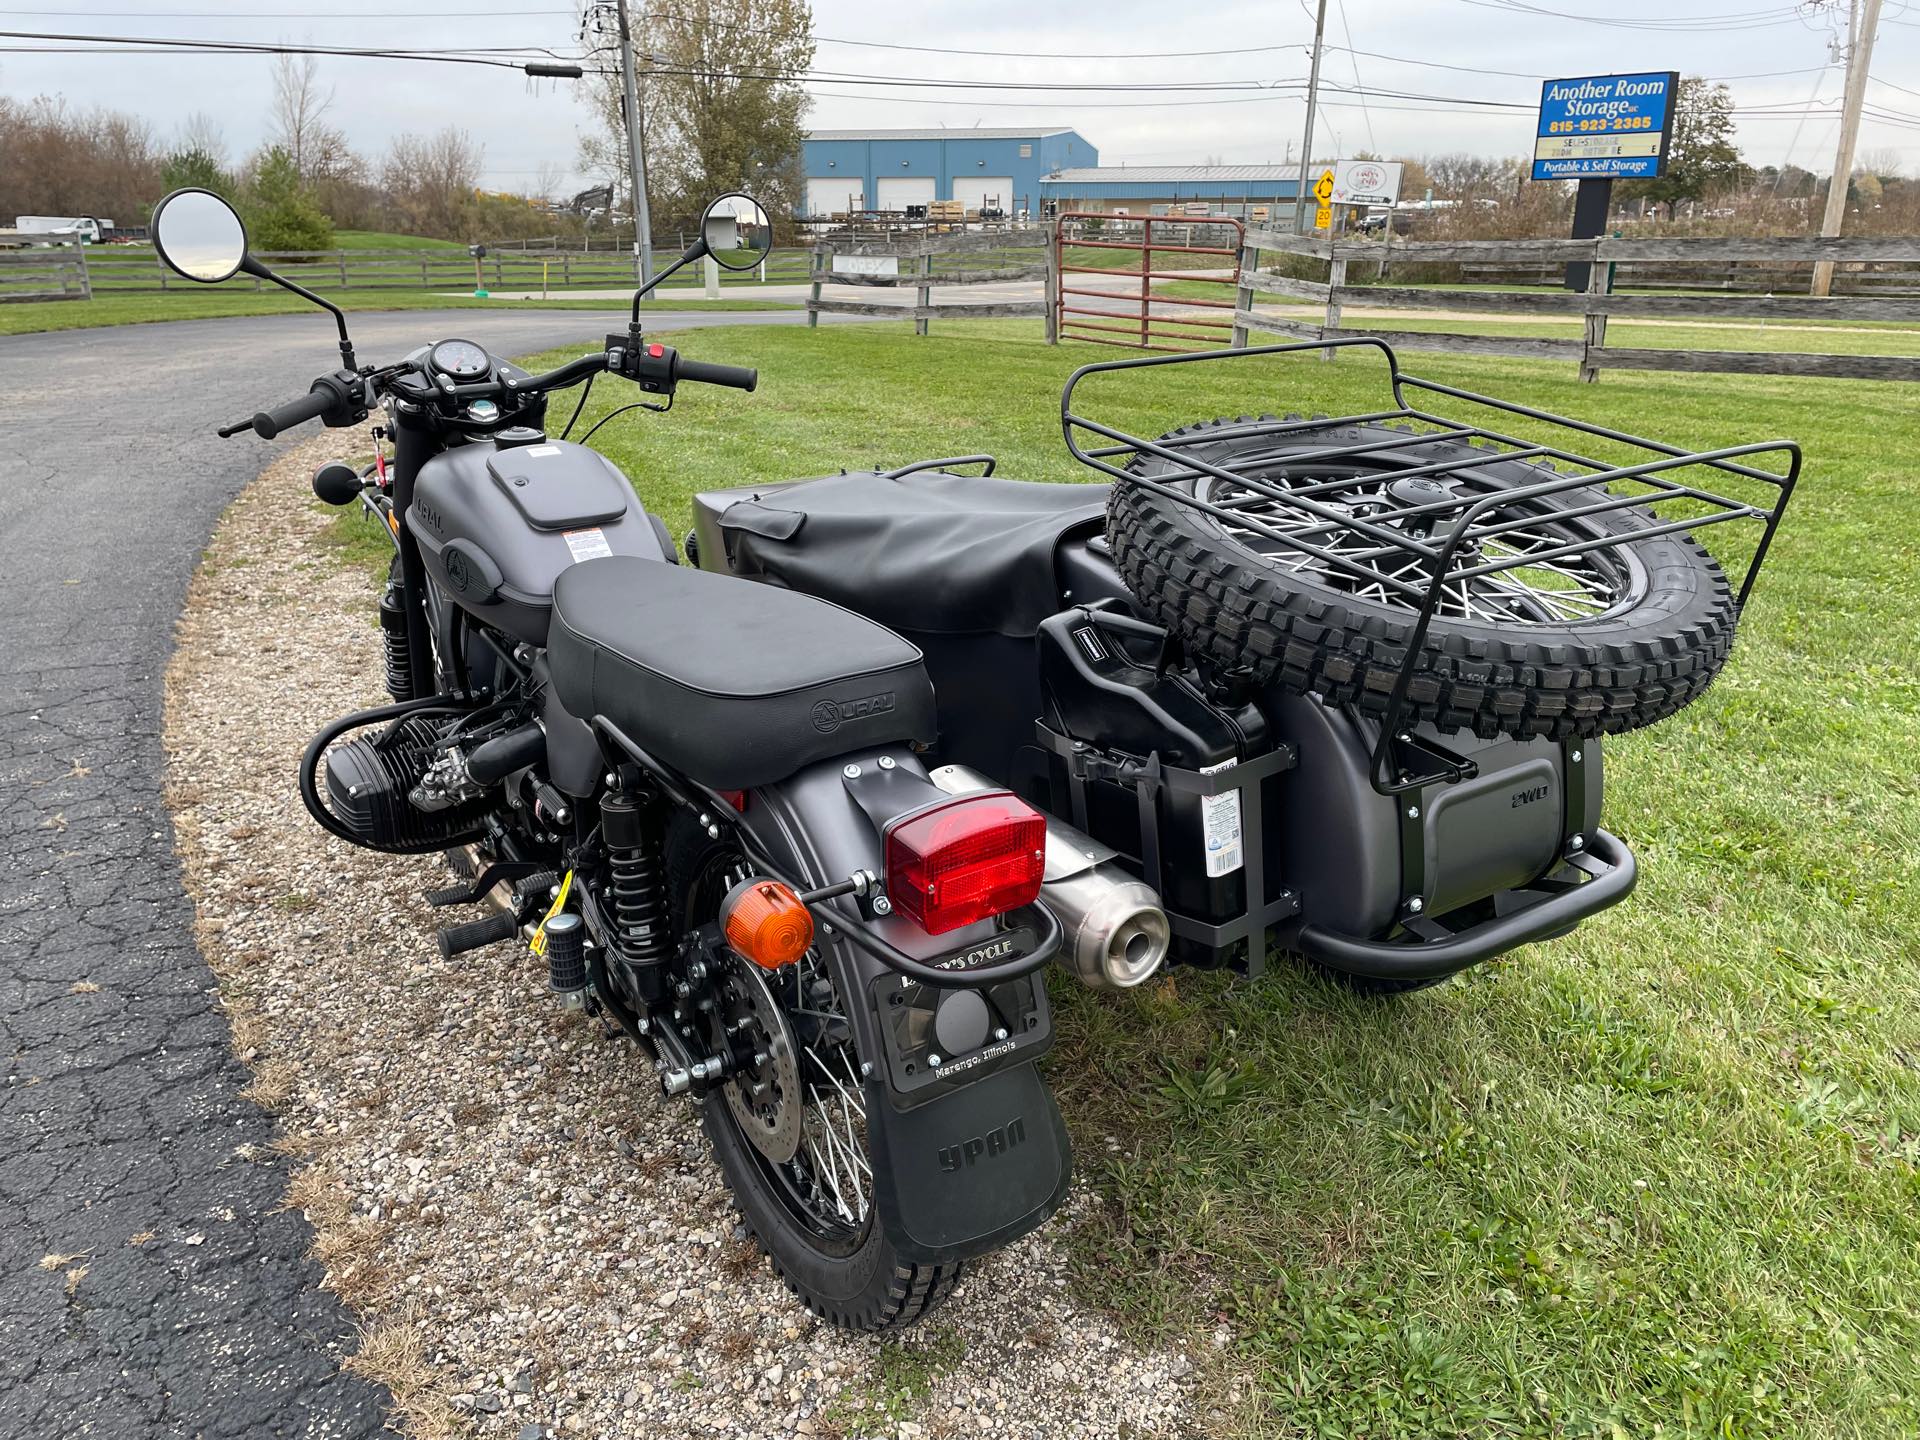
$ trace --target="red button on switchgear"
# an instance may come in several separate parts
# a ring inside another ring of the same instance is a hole
[[[657,343],[653,343],[648,346],[648,353],[651,358],[663,358],[665,351],[664,345]]]

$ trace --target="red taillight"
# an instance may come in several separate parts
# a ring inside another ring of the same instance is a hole
[[[959,797],[892,822],[885,833],[886,887],[892,904],[931,934],[943,933],[1031,903],[1037,898],[1045,867],[1045,818],[1007,792],[986,792]]]

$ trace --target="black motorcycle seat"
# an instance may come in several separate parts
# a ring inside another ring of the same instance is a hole
[[[568,711],[584,719],[603,715],[664,763],[715,789],[744,789],[781,780],[810,763],[870,745],[935,739],[935,698],[918,648],[889,629],[824,600],[767,585],[638,557],[607,555],[563,569],[555,583],[548,655],[555,692]]]

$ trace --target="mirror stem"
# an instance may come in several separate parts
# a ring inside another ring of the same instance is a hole
[[[350,338],[344,312],[335,303],[316,293],[275,273],[249,255],[239,266],[241,272],[266,280],[331,312],[336,320],[339,336],[339,347],[344,367],[349,370],[358,369],[354,348]]]
[[[664,270],[659,272],[645,285],[636,290],[632,304],[631,325],[637,327],[640,322],[640,305],[644,296],[659,285],[667,278],[694,261],[704,257],[708,252],[706,241],[703,236],[691,243],[679,258]]]

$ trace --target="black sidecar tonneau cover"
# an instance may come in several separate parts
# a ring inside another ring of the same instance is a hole
[[[899,630],[939,634],[996,634],[1031,638],[1040,622],[1060,608],[1054,555],[1066,534],[1099,528],[1105,512],[1108,486],[1095,484],[1048,484],[928,471],[896,477],[866,470],[798,482],[729,505],[719,518],[730,570],[833,601]]]

